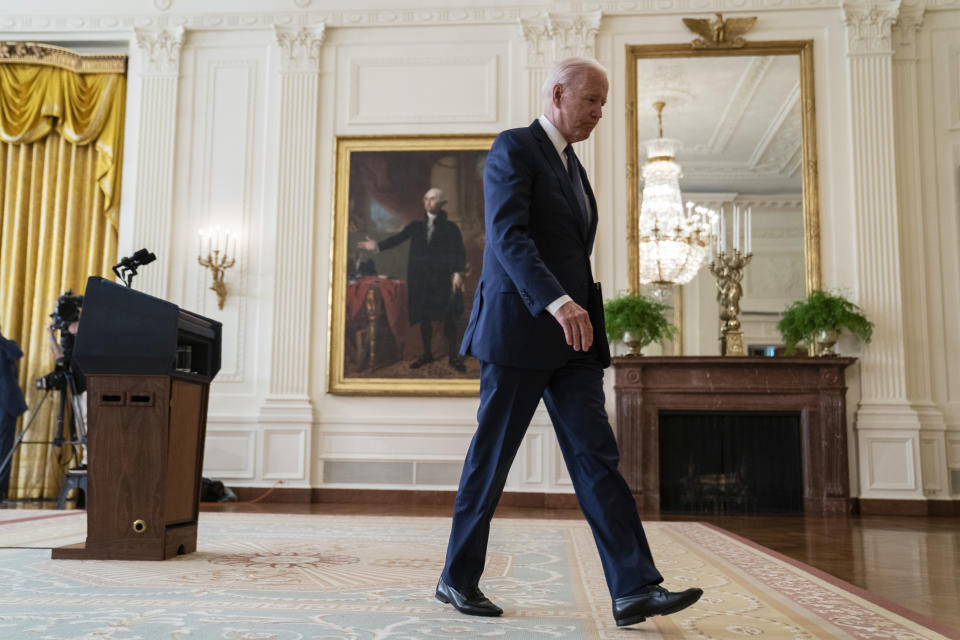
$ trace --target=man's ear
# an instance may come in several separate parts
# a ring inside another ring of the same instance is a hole
[[[558,83],[553,86],[551,97],[552,97],[552,101],[555,106],[559,106],[564,87],[563,85]]]

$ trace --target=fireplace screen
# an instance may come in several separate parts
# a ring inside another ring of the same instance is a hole
[[[803,513],[803,479],[799,413],[711,412],[661,411],[659,415],[659,454],[661,511],[693,513]]]

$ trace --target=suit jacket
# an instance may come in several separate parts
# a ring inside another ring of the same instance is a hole
[[[545,307],[565,293],[591,313],[591,319],[602,318],[602,301],[598,295],[590,295],[594,284],[589,260],[597,225],[596,202],[585,172],[578,166],[591,214],[588,228],[560,157],[539,122],[535,121],[528,127],[504,131],[496,138],[487,157],[484,174],[485,220],[486,238],[481,276],[475,295],[471,316],[465,331],[461,352],[498,365],[536,369],[554,369],[566,363],[576,352],[566,343],[561,326]],[[596,330],[594,341],[603,366],[609,365],[609,350],[605,333]]]
[[[457,224],[447,219],[447,212],[440,210],[435,220],[433,233],[428,243],[427,215],[406,225],[400,232],[379,242],[378,247],[382,252],[410,240],[407,282],[408,292],[408,314],[410,323],[415,324],[427,320],[441,320],[447,311],[451,298],[452,273],[465,271],[465,251],[460,230]]]
[[[0,335],[0,423],[8,416],[15,417],[25,412],[27,408],[22,391],[18,385],[18,379],[16,369],[16,362],[23,354],[16,342],[7,339]]]

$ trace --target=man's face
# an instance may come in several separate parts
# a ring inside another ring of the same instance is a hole
[[[426,211],[435,214],[440,210],[441,204],[438,194],[434,191],[430,190],[423,197],[424,206]]]
[[[554,88],[553,104],[556,120],[554,124],[570,144],[587,139],[602,116],[602,109],[606,102],[608,89],[608,83],[604,74],[598,70],[588,69],[572,79],[559,89]],[[557,99],[557,91],[561,94]]]

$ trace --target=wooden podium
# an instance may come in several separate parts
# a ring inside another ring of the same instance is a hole
[[[99,278],[89,278],[73,358],[78,367],[87,375],[88,415],[87,542],[53,549],[52,559],[160,560],[195,551],[209,383],[220,369],[221,323],[182,310],[170,303]]]

